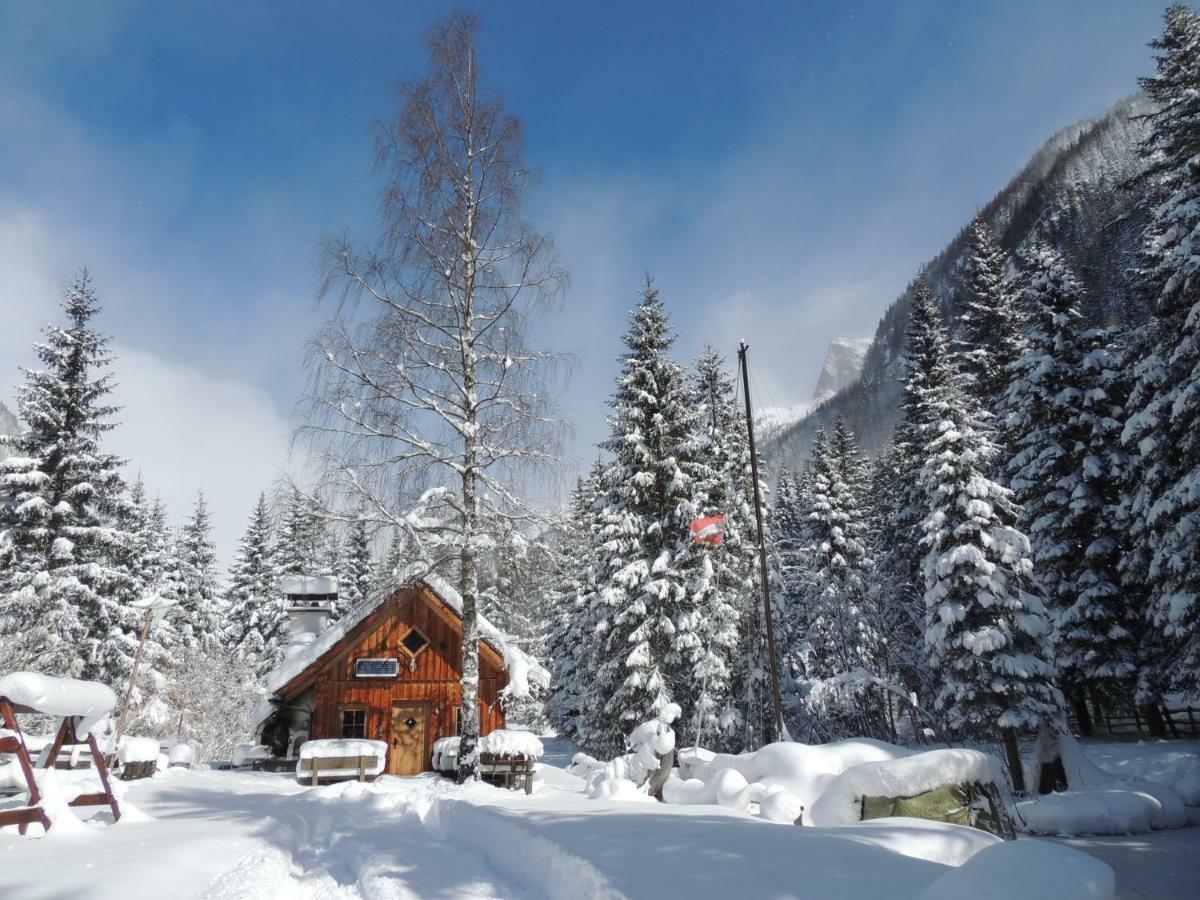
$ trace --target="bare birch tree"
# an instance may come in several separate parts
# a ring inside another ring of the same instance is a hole
[[[381,202],[382,232],[374,245],[364,249],[343,238],[326,243],[324,294],[334,297],[333,315],[312,342],[309,420],[304,430],[324,460],[323,491],[340,494],[343,508],[364,509],[377,525],[401,528],[426,545],[420,555],[457,573],[463,620],[460,781],[472,776],[479,733],[478,678],[479,553],[490,544],[494,523],[526,517],[521,484],[556,458],[559,431],[549,387],[559,357],[526,344],[527,316],[562,295],[568,281],[548,236],[537,232],[522,218],[521,204],[533,174],[523,162],[521,121],[505,112],[501,96],[482,87],[476,52],[477,19],[460,11],[432,29],[427,44],[431,66],[423,79],[398,85],[393,118],[377,127],[377,165],[387,178]],[[418,488],[423,491],[415,513],[411,502]]]

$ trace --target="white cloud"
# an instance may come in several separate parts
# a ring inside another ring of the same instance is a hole
[[[115,346],[118,385],[115,400],[122,408],[119,427],[110,434],[109,448],[129,460],[130,478],[140,469],[150,492],[162,495],[177,522],[190,512],[199,488],[204,490],[211,513],[219,554],[225,564],[232,559],[237,539],[243,529],[256,495],[278,478],[288,454],[289,424],[265,391],[244,381],[218,376],[135,348]]]

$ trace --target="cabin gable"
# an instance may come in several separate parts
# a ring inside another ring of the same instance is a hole
[[[423,769],[430,769],[433,741],[458,733],[457,713],[461,700],[461,620],[456,612],[425,584],[405,586],[379,605],[305,669],[275,693],[287,703],[302,703],[311,709],[310,738],[362,737],[386,741],[396,747],[400,729],[414,729],[423,744]],[[481,735],[505,726],[499,699],[508,677],[500,654],[488,643],[481,640],[479,690]],[[414,774],[400,770],[390,760],[387,770],[393,774]]]

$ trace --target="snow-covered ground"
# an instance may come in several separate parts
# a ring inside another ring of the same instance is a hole
[[[31,839],[0,833],[0,896],[27,899],[74,896],[134,900],[141,897],[280,898],[407,898],[411,897],[628,898],[931,898],[960,896],[966,885],[979,896],[1109,896],[1111,873],[1092,858],[1049,841],[997,842],[981,832],[917,820],[880,820],[832,828],[784,826],[722,807],[587,800],[583,781],[563,771],[572,749],[549,739],[541,788],[531,797],[478,784],[459,787],[434,775],[308,789],[287,775],[173,769],[148,780],[118,786],[131,815],[114,827],[100,811],[87,826]],[[1071,841],[1114,865],[1119,897],[1185,897],[1195,892],[1200,830],[1194,827],[1138,836],[1147,864],[1117,838]],[[1025,877],[1024,889],[1010,879]]]

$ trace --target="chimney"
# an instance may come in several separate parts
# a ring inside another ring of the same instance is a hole
[[[328,625],[338,594],[337,578],[330,576],[286,575],[280,580],[280,590],[286,596],[285,609],[289,618],[289,641],[285,651],[285,658],[293,656],[312,643]]]

